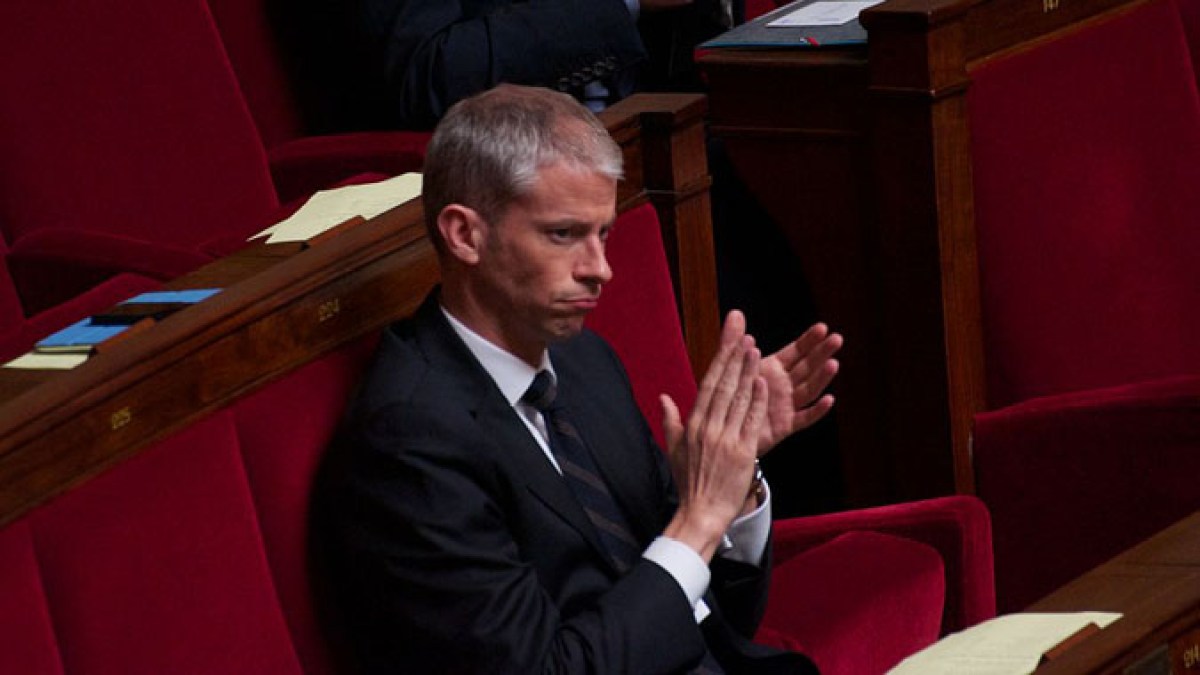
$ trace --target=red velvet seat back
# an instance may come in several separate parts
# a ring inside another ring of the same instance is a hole
[[[353,2],[281,2],[274,0],[207,0],[265,145],[272,151],[289,141],[316,134],[331,134],[389,127],[389,110],[381,91],[372,80],[377,68],[358,40]]]
[[[1200,0],[1175,0],[1181,17],[1192,58],[1193,69],[1197,74],[1197,82],[1200,87],[1200,68],[1196,67],[1200,64]]]
[[[1200,252],[1200,110],[1188,48],[1178,14],[1171,0],[1159,0],[1072,34],[986,64],[974,70],[969,102],[989,403],[994,408],[1037,396],[1200,372],[1200,276],[1196,268]]]
[[[315,474],[347,403],[377,343],[377,332],[348,344],[238,402],[233,408],[240,443],[278,598],[306,675],[336,672],[335,660],[319,628],[309,556],[308,527],[309,504]]]
[[[0,4],[0,40],[7,56],[0,64],[0,222],[10,243],[29,231],[52,227],[85,228],[190,247],[222,234],[251,234],[277,205],[262,147],[203,0],[127,0],[117,3],[100,0],[48,0],[44,2],[12,2]]]
[[[684,341],[658,218],[652,206],[644,205],[624,213],[618,218],[608,241],[608,258],[613,271],[612,281],[604,287],[598,307],[588,318],[587,325],[608,340],[617,352],[630,376],[636,400],[662,446],[660,394],[669,394],[686,416],[696,397],[696,380],[693,376]]]
[[[25,314],[12,277],[7,260],[8,254],[8,246],[0,236],[0,352],[5,351],[2,346],[8,343],[11,338],[19,332],[25,319]]]
[[[280,57],[283,50],[282,37],[272,25],[268,9],[268,0],[206,0],[220,32],[223,44],[239,80],[246,100],[264,145],[269,148],[304,134],[304,123],[298,107],[295,102],[296,96],[290,85],[290,77],[286,65]]]
[[[0,660],[4,665],[4,671],[29,675],[63,675],[64,669],[59,655],[55,629],[50,615],[28,523],[19,522],[0,531],[0,598],[4,598],[0,613]]]
[[[66,673],[222,673],[271,674],[337,672],[316,624],[308,566],[307,515],[314,472],[378,336],[372,335],[351,343],[153,445],[139,455],[41,507],[0,531],[0,671],[37,675]]]
[[[120,674],[151,673],[301,673],[275,593],[231,415],[219,412],[167,438],[133,459],[71,491],[27,516],[44,592],[64,670],[68,673]]]

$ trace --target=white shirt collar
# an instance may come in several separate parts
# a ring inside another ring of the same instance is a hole
[[[452,328],[494,381],[510,405],[516,406],[540,370],[548,370],[555,382],[557,377],[549,358],[548,351],[543,351],[539,368],[535,369],[523,360],[489,341],[468,327],[439,305],[440,309]]]

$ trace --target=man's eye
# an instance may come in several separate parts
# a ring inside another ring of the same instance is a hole
[[[569,228],[559,228],[548,231],[551,238],[560,241],[566,241],[572,239],[572,230]]]

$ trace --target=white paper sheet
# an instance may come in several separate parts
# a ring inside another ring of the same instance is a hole
[[[302,208],[290,217],[255,235],[251,239],[267,236],[267,243],[307,240],[355,216],[360,216],[369,219],[420,195],[422,175],[418,173],[406,173],[387,180],[368,184],[347,186],[315,193]]]
[[[812,3],[769,22],[768,27],[834,26],[844,24],[856,18],[860,12],[883,1],[881,0],[853,0],[844,2],[822,1]]]
[[[1120,618],[1121,614],[1105,612],[1080,612],[1076,613],[1021,613],[1002,616],[948,636],[922,651],[907,658],[891,670],[887,675],[1027,675],[1035,670],[1043,654],[1090,623],[1104,628]]]
[[[17,369],[55,370],[69,370],[85,362],[88,358],[88,354],[41,354],[30,352],[7,363],[2,367]]]

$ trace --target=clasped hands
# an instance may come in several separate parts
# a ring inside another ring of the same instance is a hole
[[[822,393],[837,372],[838,363],[833,357],[842,345],[842,338],[822,324],[815,324],[793,342],[768,357],[762,357],[753,337],[747,334],[744,315],[734,310],[725,319],[718,352],[701,382],[695,404],[685,425],[677,405],[668,395],[661,396],[664,431],[680,499],[679,509],[664,533],[692,547],[706,560],[710,560],[730,522],[743,510],[754,471],[754,462],[787,436],[808,427],[826,415],[835,403],[832,395]]]

